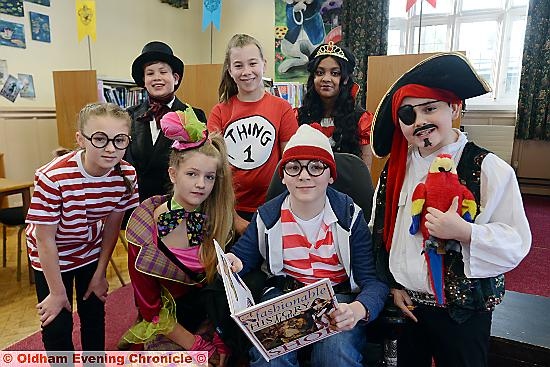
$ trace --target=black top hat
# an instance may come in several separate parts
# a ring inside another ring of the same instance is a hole
[[[490,87],[477,73],[463,54],[452,52],[438,54],[423,60],[400,77],[388,90],[378,106],[373,119],[371,138],[372,150],[377,157],[385,157],[390,153],[393,135],[395,127],[392,114],[392,99],[395,92],[400,88],[409,84],[418,84],[433,88],[444,89],[452,92],[458,97],[463,100],[485,94],[491,91]]]
[[[143,48],[141,55],[135,59],[132,65],[132,76],[137,85],[144,88],[144,68],[145,64],[156,61],[164,62],[171,66],[173,72],[178,74],[180,77],[180,81],[174,86],[176,91],[180,85],[183,76],[184,64],[178,57],[174,56],[172,49],[165,43],[158,41],[153,41],[146,44]]]
[[[354,54],[345,47],[337,45],[332,42],[328,42],[330,43],[320,45],[316,48],[313,51],[309,56],[309,60],[307,66],[307,70],[310,72],[314,71],[315,62],[319,57],[323,57],[329,56],[336,57],[340,59],[348,64],[350,69],[350,74],[354,69],[356,64],[356,60]]]

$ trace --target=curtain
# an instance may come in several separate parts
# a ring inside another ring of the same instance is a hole
[[[516,138],[528,140],[533,139],[550,141],[550,12],[550,1],[530,0],[525,36],[517,115]]]
[[[387,43],[389,16],[389,0],[344,0],[342,7],[342,15],[343,45],[349,48],[354,54],[357,60],[357,65],[354,74],[355,81],[359,84],[360,90],[357,96],[361,106],[365,109],[366,99],[366,88],[367,78],[368,56],[373,56],[386,55],[387,51]]]

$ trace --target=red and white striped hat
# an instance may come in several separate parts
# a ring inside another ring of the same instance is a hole
[[[333,179],[337,178],[336,165],[332,149],[328,138],[323,133],[307,124],[305,124],[300,126],[294,135],[289,140],[285,147],[279,167],[279,173],[282,178],[283,176],[283,166],[288,162],[294,160],[317,160],[321,161],[329,166],[330,172]]]

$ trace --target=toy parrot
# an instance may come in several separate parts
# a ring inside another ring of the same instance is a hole
[[[410,234],[415,235],[420,228],[423,238],[423,253],[427,262],[430,281],[437,303],[441,305],[445,303],[443,274],[444,276],[444,266],[443,257],[447,249],[452,249],[456,241],[439,239],[430,235],[425,225],[426,221],[425,217],[428,207],[433,207],[445,213],[450,207],[454,198],[458,196],[458,214],[468,222],[472,222],[475,217],[477,208],[474,197],[470,190],[459,182],[455,164],[450,154],[440,154],[435,158],[430,167],[425,183],[419,183],[415,188],[412,199],[412,223],[409,230]]]

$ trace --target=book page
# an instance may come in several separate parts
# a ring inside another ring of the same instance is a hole
[[[230,267],[230,262],[216,240],[214,240],[218,261],[218,271],[222,278],[231,314],[237,313],[255,304],[251,292],[237,273],[233,273]]]
[[[232,316],[264,357],[267,361],[330,336],[339,332],[330,329],[330,322],[328,315],[338,306],[331,283],[328,279],[322,279],[317,282],[248,308]]]

